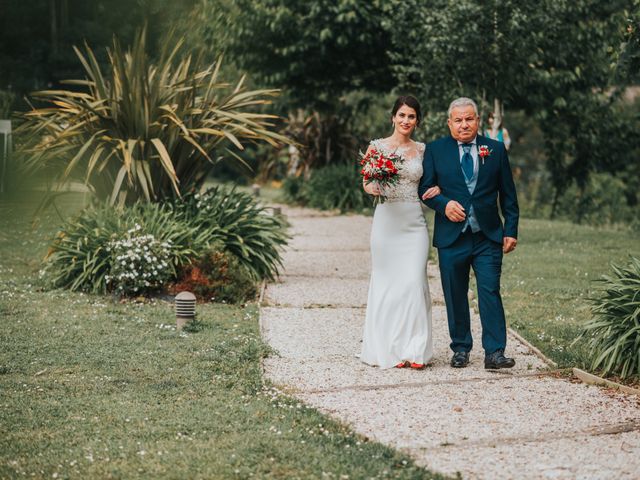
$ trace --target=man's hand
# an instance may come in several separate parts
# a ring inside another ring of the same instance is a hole
[[[453,222],[461,222],[465,220],[466,216],[464,208],[457,201],[452,200],[447,203],[445,209],[445,214],[448,219]]]
[[[512,237],[504,237],[503,240],[503,253],[507,254],[515,249],[515,248],[517,244],[517,239]]]

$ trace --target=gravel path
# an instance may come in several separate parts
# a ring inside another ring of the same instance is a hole
[[[458,472],[466,479],[640,479],[640,398],[609,391],[555,377],[544,363],[515,338],[509,338],[507,353],[516,358],[517,366],[509,371],[492,372],[484,370],[482,350],[472,352],[470,367],[463,369],[450,369],[446,315],[437,268],[430,265],[428,271],[432,296],[435,356],[430,367],[422,371],[372,368],[358,361],[369,278],[369,237],[372,218],[355,215],[335,216],[312,210],[281,206],[291,225],[293,238],[284,256],[284,271],[278,282],[267,285],[261,309],[262,335],[279,354],[265,360],[265,372],[270,379],[310,405],[352,426],[354,430],[370,438],[406,452],[420,464],[431,470],[453,475]],[[473,315],[474,336],[479,337],[479,319]]]

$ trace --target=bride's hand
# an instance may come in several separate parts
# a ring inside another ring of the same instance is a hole
[[[379,184],[375,183],[369,183],[364,186],[364,188],[365,192],[371,195],[378,196],[382,194],[381,188]]]
[[[426,190],[424,194],[422,195],[422,199],[425,200],[430,199],[440,194],[441,190],[437,185]]]

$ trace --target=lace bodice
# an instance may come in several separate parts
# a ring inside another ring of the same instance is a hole
[[[395,153],[403,157],[404,161],[399,168],[399,179],[397,183],[384,189],[384,194],[388,202],[418,202],[418,185],[423,173],[422,162],[425,149],[425,144],[420,142],[399,147],[395,149],[390,148],[383,139],[377,139],[370,142],[373,147],[381,151],[383,154],[388,155]]]

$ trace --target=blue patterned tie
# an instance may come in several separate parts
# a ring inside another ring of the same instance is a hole
[[[474,171],[474,164],[472,156],[470,152],[473,144],[462,144],[463,152],[464,152],[461,161],[461,166],[467,181],[471,181]]]

